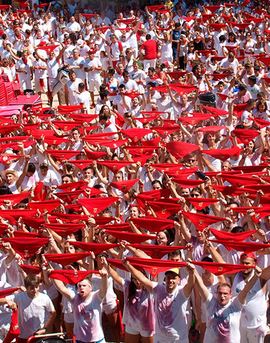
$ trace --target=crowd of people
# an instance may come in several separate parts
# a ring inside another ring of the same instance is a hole
[[[267,313],[270,270],[269,262],[270,242],[270,168],[270,1],[214,1],[212,5],[204,1],[187,1],[150,4],[143,8],[136,2],[121,4],[110,2],[94,9],[87,3],[71,0],[63,2],[40,3],[29,1],[0,6],[0,78],[23,94],[40,94],[41,102],[18,110],[0,113],[0,342],[26,343],[31,336],[63,332],[66,338],[80,343],[101,343],[105,342],[148,343],[200,342],[211,343],[263,343],[268,331]]]

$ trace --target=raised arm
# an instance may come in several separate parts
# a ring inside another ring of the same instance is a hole
[[[136,279],[141,282],[148,291],[151,292],[153,291],[155,283],[151,281],[141,272],[134,267],[127,261],[125,261],[125,265],[127,268]]]

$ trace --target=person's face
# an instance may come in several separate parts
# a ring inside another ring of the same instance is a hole
[[[162,189],[161,185],[157,182],[155,184],[154,182],[153,189],[154,190],[158,190]]]
[[[217,295],[218,304],[221,306],[226,306],[229,302],[232,296],[230,288],[227,286],[223,286],[218,288]]]
[[[166,246],[168,242],[168,241],[167,237],[165,233],[161,231],[161,232],[158,233],[156,237],[157,245],[162,245]]]
[[[173,256],[169,256],[169,260],[176,262],[181,262],[182,260],[181,256],[180,255],[177,255]]]
[[[42,176],[46,176],[47,175],[48,169],[47,167],[41,167],[40,170],[40,172]]]
[[[242,257],[241,260],[241,264],[243,264],[243,265],[252,267],[256,265],[255,260],[253,258],[249,257]],[[246,276],[250,274],[252,272],[253,268],[249,268],[251,269],[247,269],[243,271],[242,270],[242,274]]]
[[[69,77],[71,81],[75,81],[76,79],[76,74],[75,73],[71,73],[69,76]]]
[[[93,170],[91,169],[86,169],[84,173],[86,178],[91,178],[93,175]]]
[[[75,247],[72,245],[68,243],[67,243],[64,248],[64,253],[71,253],[71,254],[75,253]]]
[[[27,294],[30,298],[34,298],[37,294],[39,290],[39,286],[28,286],[26,289]]]
[[[6,174],[6,181],[8,185],[13,184],[11,183],[15,182],[15,176],[14,175],[10,173],[11,174]]]
[[[72,137],[75,141],[79,140],[80,136],[80,133],[76,130],[72,132]]]
[[[119,182],[117,181],[122,181],[123,179],[123,178],[121,173],[117,173],[115,176],[116,181]]]
[[[76,49],[73,53],[73,58],[76,59],[79,57],[79,51],[77,50]]]
[[[196,198],[198,198],[202,195],[197,191],[192,191],[191,195],[189,196]]]
[[[177,286],[178,284],[179,286],[180,279],[178,275],[172,272],[168,272],[166,275],[165,279],[166,289],[168,293],[172,293]]]
[[[223,171],[227,171],[231,170],[231,166],[229,162],[224,162],[222,165],[222,167]]]
[[[92,290],[92,287],[89,281],[88,280],[84,280],[82,281],[77,284],[78,292],[81,297],[81,298],[86,299],[88,297]]]
[[[130,217],[133,218],[138,218],[139,214],[139,211],[137,207],[132,207],[130,211]]]
[[[188,188],[183,188],[181,191],[181,196],[184,197],[189,197],[190,196],[190,192]]]
[[[62,181],[62,184],[66,184],[71,182],[70,178],[68,177],[64,177]]]

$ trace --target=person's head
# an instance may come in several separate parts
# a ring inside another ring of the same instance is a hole
[[[130,211],[130,217],[133,218],[138,218],[140,213],[139,210],[140,209],[136,206],[131,206]]]
[[[74,70],[70,70],[69,73],[69,78],[73,83],[76,79],[76,74]]]
[[[171,251],[168,255],[168,260],[170,260],[176,262],[181,262],[182,260],[181,250],[174,250],[176,251]]]
[[[161,190],[162,188],[162,183],[158,180],[153,180],[152,183],[153,190]]]
[[[263,113],[267,111],[268,109],[267,102],[262,100],[258,100],[260,101],[257,101],[256,108],[258,112]]]
[[[170,270],[169,269],[166,273],[165,271],[165,281],[166,289],[168,293],[172,293],[179,284],[180,282],[180,277],[179,270],[178,268],[174,268]]]
[[[124,82],[127,82],[129,79],[129,75],[128,71],[125,70],[122,75],[124,79]]]
[[[146,40],[150,40],[151,39],[151,35],[150,34],[146,34]]]
[[[87,180],[94,176],[95,174],[94,168],[90,166],[88,167],[83,170],[85,179],[87,179]]]
[[[7,185],[10,185],[14,183],[17,179],[17,175],[16,171],[12,170],[6,170],[5,175],[5,177]]]
[[[255,75],[251,75],[253,76],[248,77],[248,85],[252,87],[256,84],[257,80],[256,76]]]
[[[34,164],[35,163],[29,163],[28,166],[26,175],[29,177],[33,176],[36,170],[36,168]]]
[[[227,305],[231,299],[232,297],[231,287],[230,284],[226,283],[222,283],[218,285],[217,290],[217,300],[219,305],[223,307]]]
[[[156,238],[157,245],[162,245],[164,246],[169,245],[170,241],[170,239],[168,231],[161,231],[157,233]]]
[[[77,128],[73,128],[71,131],[72,139],[76,140],[74,141],[79,141],[80,137],[80,133],[78,129]]]
[[[86,278],[77,284],[77,288],[79,296],[83,299],[87,299],[90,294],[91,294],[92,290],[92,285],[90,280]]]
[[[239,89],[238,94],[240,96],[244,96],[245,95],[247,91],[247,87],[243,84],[239,84],[238,89]]]
[[[81,93],[85,91],[85,84],[83,83],[79,83],[78,88],[79,93]]]
[[[35,275],[29,275],[25,278],[24,283],[26,290],[27,294],[30,298],[34,298],[38,293],[39,292],[39,288],[41,280],[40,280],[39,276]]]
[[[67,184],[73,182],[72,176],[67,174],[66,174],[62,176],[62,184]]]
[[[49,168],[48,169],[48,164],[45,162],[43,162],[40,166],[40,172],[42,176],[46,176]]]
[[[251,268],[246,269],[242,271],[242,273],[244,277],[248,277],[252,272],[253,271],[253,267],[256,266],[257,258],[256,260],[256,255],[253,253],[242,253],[240,256],[240,263],[248,267],[249,265]]]

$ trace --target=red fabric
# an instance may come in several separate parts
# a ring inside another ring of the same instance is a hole
[[[186,247],[184,246],[165,246],[149,244],[131,244],[130,246],[134,248],[139,249],[143,251],[147,254],[153,258],[160,259],[166,254],[168,254],[173,251],[186,249]]]
[[[72,222],[82,221],[86,221],[88,220],[88,216],[87,215],[75,214],[58,213],[56,214],[58,218],[60,218],[65,221]]]
[[[153,235],[143,234],[139,234],[131,232],[125,232],[121,231],[111,230],[106,229],[106,233],[109,235],[113,236],[120,240],[124,240],[129,242],[132,243],[141,243],[146,241],[155,239],[155,236]]]
[[[208,198],[194,198],[190,197],[192,198],[186,198],[186,201],[190,202],[196,210],[201,210],[206,207],[211,205],[219,201],[218,199]]]
[[[224,126],[204,126],[206,127],[201,127],[197,130],[200,131],[204,133],[216,133],[222,131],[220,130],[227,128]]]
[[[223,116],[228,115],[228,112],[224,110],[216,108],[209,106],[202,106],[200,107],[213,115],[211,116]],[[194,113],[193,114],[194,116]]]
[[[80,282],[86,278],[91,274],[98,274],[100,273],[96,270],[83,271],[73,270],[54,270],[50,273],[49,277],[53,279],[56,279],[68,284],[72,284],[74,285]]]
[[[131,218],[130,220],[138,227],[143,228],[152,232],[157,232],[162,231],[168,229],[173,229],[174,227],[174,220],[156,218],[152,217],[142,217],[140,218]]]
[[[231,132],[240,140],[241,143],[246,144],[247,144],[255,138],[260,134],[260,132],[252,129],[235,129]]]
[[[72,190],[74,191],[64,192],[58,192],[57,191],[56,196],[62,200],[67,203],[70,203],[79,197],[83,192],[83,190]],[[99,191],[98,194],[100,193]]]
[[[116,197],[105,197],[107,198],[102,197],[104,198],[100,198],[82,199],[78,199],[78,204],[85,207],[92,215],[97,214],[109,207],[117,201],[119,199]]]
[[[85,186],[87,186],[87,182],[86,182],[82,180],[81,181],[66,183],[68,184],[63,184],[58,186],[58,189],[69,191],[71,191],[75,189],[80,189],[84,187]]]
[[[102,229],[118,230],[121,231],[130,231],[132,230],[129,223],[122,223],[118,224],[112,224],[101,226],[99,227]]]
[[[167,173],[169,171],[175,170],[179,170],[180,172],[180,168],[183,166],[181,164],[165,163],[159,163],[157,164],[151,164],[151,165],[153,168],[158,170],[159,171]]]
[[[153,132],[151,131],[153,130],[142,128],[129,128],[131,129],[121,130],[121,133],[128,137],[129,138],[133,141],[136,142],[143,138],[145,136]]]
[[[243,150],[238,147],[236,145],[235,147],[227,149],[216,149],[202,150],[202,152],[220,160],[225,161],[229,158],[233,156],[239,156],[239,155],[241,152]]]
[[[35,229],[39,229],[45,222],[44,218],[23,218],[23,222],[31,227],[33,227]]]
[[[255,266],[246,266],[242,264],[239,265],[235,264],[218,263],[214,262],[204,262],[192,261],[193,264],[201,267],[216,275],[222,275],[238,273],[238,272],[246,270],[251,268],[255,268]]]
[[[24,237],[28,238],[33,237],[38,238],[42,238],[38,233],[32,232],[18,231],[14,231],[14,237],[19,237],[24,238]]]
[[[24,210],[15,209],[13,210],[0,210],[0,217],[5,217],[3,218],[9,217],[13,217],[16,219],[20,218],[18,217],[27,218],[35,217],[36,213],[36,210],[28,210],[22,209]]]
[[[217,31],[218,30],[219,30],[226,27],[226,24],[224,23],[212,23],[208,25],[210,26],[209,27]]]
[[[85,228],[85,224],[83,223],[65,223],[47,224],[46,222],[45,227],[55,231],[55,230],[60,231],[66,232],[65,231],[69,233],[76,232]]]
[[[10,326],[9,330],[7,335],[3,341],[3,343],[8,343],[12,342],[15,338],[19,336],[20,333],[18,315],[18,309],[12,309],[11,319]]]
[[[115,160],[111,160],[107,161],[108,160],[104,161],[97,161],[98,164],[105,166],[109,169],[114,173],[116,173],[121,169],[128,166],[135,162],[126,161],[120,160],[122,161]]]
[[[54,210],[61,205],[61,202],[58,200],[44,200],[46,201],[30,202],[28,205],[30,209],[34,209],[42,211],[46,211],[50,212]]]
[[[158,201],[160,202],[154,201],[148,201],[148,205],[152,208],[157,216],[161,218],[167,218],[172,215],[175,214],[182,209],[182,205],[168,202],[164,202]]]
[[[197,187],[203,183],[205,181],[201,180],[196,180],[185,178],[173,177],[173,181],[179,185],[184,188],[192,188]]]
[[[149,60],[155,59],[157,58],[158,46],[157,41],[153,39],[150,39],[146,41],[141,45],[141,50],[144,50],[144,59]]]
[[[245,232],[236,233],[220,231],[215,229],[210,229],[210,230],[215,237],[219,240],[220,239],[229,240],[237,242],[240,242],[245,240],[251,236],[252,235],[256,233],[256,230],[253,230]]]
[[[203,214],[187,212],[183,211],[183,215],[187,218],[193,223],[197,230],[202,231],[209,226],[215,223],[225,221],[226,219],[226,218],[214,216],[207,215]]]
[[[8,296],[12,294],[20,289],[20,287],[15,287],[13,288],[7,288],[0,290],[0,298],[3,298]]]
[[[76,253],[70,253],[52,254],[44,254],[44,257],[49,261],[50,261],[61,264],[62,266],[66,266],[71,264],[79,260],[81,260],[89,256],[90,254],[90,252],[80,252]]]
[[[25,238],[23,239],[19,237],[20,238],[3,238],[3,242],[9,242],[14,250],[24,258],[28,258],[34,256],[40,248],[48,244],[49,240],[48,238]]]
[[[58,112],[61,113],[67,113],[76,111],[84,109],[82,105],[59,105],[58,108]]]
[[[167,149],[175,158],[180,159],[187,155],[199,150],[199,148],[197,145],[189,143],[183,142],[171,142],[166,144]]]
[[[48,150],[47,148],[46,153],[54,157],[59,160],[67,160],[81,153],[77,150],[72,151],[70,150]]]
[[[24,270],[24,271],[27,275],[32,274],[36,275],[40,273],[41,273],[42,269],[40,267],[31,265],[23,264],[19,264],[20,268]]]
[[[91,18],[95,17],[98,15],[95,13],[80,13],[81,15],[88,19]]]
[[[127,259],[133,266],[137,268],[141,268],[145,270],[151,274],[154,278],[158,273],[164,272],[170,269],[175,268],[186,267],[188,263],[184,262],[178,262],[166,260],[154,259],[139,258],[133,257],[128,257]]]
[[[40,182],[37,182],[35,187],[34,190],[34,195],[33,200],[36,201],[44,201],[46,198],[47,193],[45,187],[44,188],[44,184],[41,180]]]
[[[30,192],[22,192],[24,193],[16,194],[10,194],[0,195],[0,205],[3,205],[6,200],[11,201],[12,205],[14,206],[18,204],[23,200],[30,197]]]
[[[205,6],[205,9],[209,10],[211,12],[215,12],[220,9],[220,5],[209,5]]]
[[[55,50],[59,45],[46,45],[44,46],[38,46],[39,51],[40,50],[43,50],[49,52],[49,53]]]
[[[227,181],[234,186],[240,186],[244,185],[249,187],[251,185],[258,184],[261,182],[257,178],[245,176],[239,175],[231,175],[227,174],[223,175],[222,173],[222,179]]]
[[[172,90],[178,93],[179,95],[188,94],[198,89],[197,88],[197,87],[192,85],[180,84],[170,84],[169,87]]]
[[[109,264],[117,268],[122,270],[127,271],[127,269],[124,265],[122,260],[118,259],[108,258],[107,260]]]
[[[90,159],[95,160],[103,157],[106,156],[107,153],[106,152],[98,151],[90,151],[89,149],[85,149],[85,153],[86,153],[88,159]]]
[[[234,250],[241,251],[247,253],[253,252],[262,249],[269,248],[270,246],[270,244],[261,243],[251,242],[237,242],[225,240],[218,239],[220,240],[211,240],[212,242],[217,243],[223,244],[226,248],[228,250]]]
[[[139,180],[140,179],[134,179],[132,180],[128,180],[115,182],[111,182],[110,186],[115,188],[123,192],[123,193],[127,193]]]
[[[109,244],[86,242],[70,241],[69,243],[74,246],[80,249],[85,250],[89,252],[94,252],[95,255],[98,255],[103,252],[112,248],[115,248],[119,246],[118,244],[114,244],[108,243]]]

